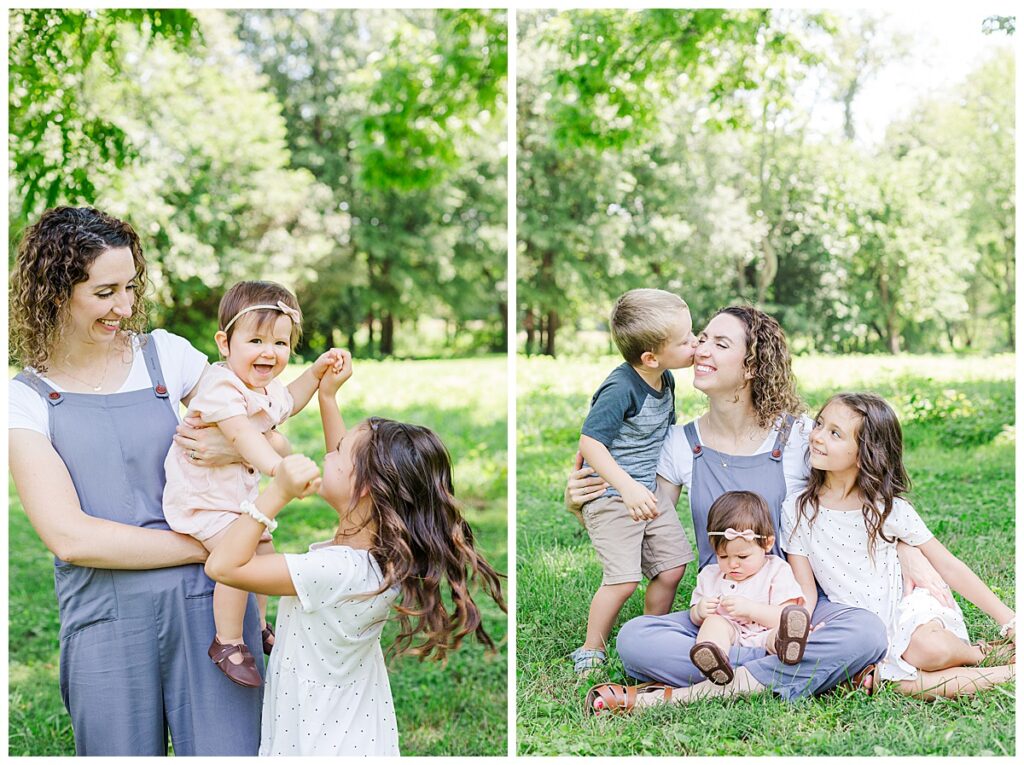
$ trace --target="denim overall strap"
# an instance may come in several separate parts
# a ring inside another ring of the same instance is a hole
[[[78,755],[165,755],[169,729],[176,754],[257,754],[262,691],[233,685],[205,655],[213,636],[212,583],[198,564],[145,570],[91,568],[55,559],[55,587],[60,613],[60,678],[62,695],[72,721]],[[110,394],[59,393],[34,373],[18,375],[48,402],[51,440],[71,476],[83,512],[96,518],[152,529],[169,530],[163,516],[164,462],[177,423],[152,337],[144,337],[141,352],[153,385],[144,389]],[[259,622],[252,596],[244,627],[247,644],[259,656]]]
[[[698,550],[698,565],[700,569],[715,561],[715,554],[707,535],[707,520],[711,506],[718,497],[729,491],[754,491],[760,494],[768,505],[777,535],[771,553],[784,558],[780,545],[781,507],[786,495],[786,483],[781,458],[784,444],[792,425],[792,417],[777,434],[772,451],[753,455],[735,456],[722,453],[700,443],[694,421],[684,425],[684,432],[693,456],[692,476],[688,494]]]

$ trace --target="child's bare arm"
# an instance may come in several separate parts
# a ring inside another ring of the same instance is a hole
[[[1015,615],[969,567],[946,549],[936,538],[933,537],[918,547],[947,584],[1001,625],[1008,623]]]
[[[301,411],[309,402],[318,389],[322,378],[327,370],[339,365],[342,351],[338,349],[333,348],[318,357],[316,361],[291,383],[287,386],[294,402],[291,414],[294,415]]]
[[[271,447],[282,457],[289,456],[292,452],[290,443],[286,437],[276,429],[273,429],[264,434]]]
[[[794,576],[804,595],[804,608],[812,615],[817,602],[817,588],[813,573],[808,558],[804,556],[790,553],[787,557],[787,561],[791,568]]]
[[[295,588],[284,555],[276,553],[256,556],[255,552],[265,525],[242,513],[231,525],[206,562],[206,573],[215,580],[234,587],[268,595],[296,595]],[[290,500],[296,497],[307,496],[317,490],[320,484],[319,471],[315,463],[302,455],[293,455],[282,460],[281,475],[275,477],[259,496],[255,504],[257,509],[267,518],[274,519]]]
[[[271,445],[267,437],[244,415],[238,415],[221,420],[217,424],[222,432],[244,460],[265,475],[273,476],[281,456]]]
[[[338,362],[325,373],[320,383],[318,395],[318,402],[320,410],[326,449],[329,452],[335,450],[347,431],[344,421],[336,401],[336,395],[341,386],[350,378],[353,372],[351,354],[346,351],[340,351]]]
[[[652,519],[658,516],[657,502],[654,493],[634,480],[628,473],[619,466],[603,443],[587,435],[581,435],[579,445],[580,451],[586,461],[602,478],[613,486],[621,495],[634,520]]]

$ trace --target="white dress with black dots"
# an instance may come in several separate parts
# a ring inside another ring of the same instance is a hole
[[[398,732],[388,677],[380,642],[381,631],[399,591],[395,588],[368,600],[357,596],[378,590],[382,578],[378,565],[368,552],[326,542],[311,545],[309,553],[284,555],[297,595],[280,598],[274,647],[269,664],[262,719],[261,756],[302,755],[399,755]]]
[[[796,495],[790,495],[782,505],[782,547],[785,553],[807,556],[816,580],[831,601],[865,609],[877,615],[887,627],[889,649],[881,668],[882,678],[892,680],[915,679],[918,670],[901,658],[916,627],[935,619],[966,642],[968,637],[960,607],[946,608],[925,590],[918,588],[905,597],[902,573],[896,547],[897,540],[917,547],[934,537],[911,504],[902,499],[896,499],[891,513],[883,526],[883,533],[894,542],[876,541],[873,562],[868,553],[868,538],[862,512],[833,510],[822,506],[810,527],[805,517],[797,524]]]

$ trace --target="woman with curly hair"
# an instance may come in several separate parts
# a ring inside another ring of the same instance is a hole
[[[797,392],[786,338],[776,319],[751,306],[732,306],[718,310],[699,337],[694,360],[694,386],[708,397],[708,411],[689,423],[671,426],[658,465],[658,511],[673,512],[682,487],[687,486],[701,569],[717,559],[706,529],[709,510],[716,499],[728,491],[753,491],[764,497],[770,509],[775,540],[771,553],[781,557],[781,507],[786,496],[806,485],[808,437],[813,425]],[[624,624],[615,643],[627,674],[640,680],[662,682],[676,689],[671,695],[663,686],[647,694],[618,685],[603,684],[594,688],[589,699],[599,708],[627,709],[638,703],[660,702],[670,696],[673,701],[768,691],[788,700],[823,692],[857,675],[882,658],[886,649],[886,631],[879,619],[867,611],[831,603],[817,589],[813,579],[800,581],[808,602],[817,602],[803,658],[792,667],[761,649],[734,646],[728,658],[736,669],[732,682],[716,686],[689,660],[698,630],[687,610],[662,616],[640,616]],[[939,577],[918,552],[901,544],[904,569],[915,582],[948,598]],[[570,511],[604,491],[604,481],[579,468],[570,475],[566,498]],[[726,607],[732,615],[742,615],[744,599],[736,596]]]
[[[11,346],[23,369],[9,385],[9,448],[11,473],[29,521],[55,558],[55,588],[60,610],[60,683],[79,755],[166,755],[169,730],[176,755],[255,755],[259,746],[261,690],[233,685],[206,656],[214,629],[211,602],[214,584],[203,572],[206,549],[191,537],[171,531],[163,516],[164,462],[178,423],[179,402],[188,403],[207,365],[207,358],[184,339],[158,329],[145,335],[146,265],[138,235],[129,224],[91,208],[59,207],[46,212],[22,237],[12,278],[10,302]],[[239,460],[211,431],[197,460],[209,465]],[[252,595],[244,624],[248,644],[260,646],[260,626]]]

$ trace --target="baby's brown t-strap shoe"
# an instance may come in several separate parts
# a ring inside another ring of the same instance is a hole
[[[215,636],[208,651],[210,657],[221,670],[232,682],[245,687],[260,687],[263,681],[258,671],[254,658],[244,643],[236,644],[222,644]],[[240,653],[242,657],[241,663],[235,664],[228,658],[236,653]]]

